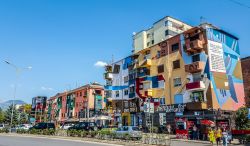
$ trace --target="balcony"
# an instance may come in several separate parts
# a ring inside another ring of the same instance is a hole
[[[194,82],[188,83],[186,85],[186,90],[192,91],[195,90],[204,90],[205,89],[205,85],[203,81],[196,81],[198,82]]]
[[[187,53],[191,54],[201,52],[203,48],[203,43],[204,45],[203,41],[202,41],[198,39],[197,39],[193,41],[188,42],[190,41],[186,42],[185,49],[184,49]]]
[[[201,72],[204,68],[205,67],[204,62],[198,61],[197,62],[193,62],[192,64],[185,65],[185,71],[190,73],[194,73]]]
[[[191,103],[186,103],[186,106],[188,110],[198,110],[207,109],[208,108],[207,103],[203,102],[189,102]]]
[[[104,79],[111,80],[113,77],[112,73],[104,73]]]
[[[148,96],[152,97],[153,95],[152,89],[147,89],[145,91],[144,89],[144,94],[146,97],[150,97]]]
[[[112,66],[111,65],[107,65],[106,67],[105,65],[105,71],[109,73],[113,72],[112,71]]]
[[[149,67],[153,64],[152,63],[151,59],[144,59],[144,60],[139,62],[139,67]]]

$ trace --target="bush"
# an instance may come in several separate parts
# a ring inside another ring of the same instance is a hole
[[[17,133],[20,134],[27,134],[29,132],[27,130],[21,129],[17,129]]]
[[[67,130],[67,134],[68,136],[77,137],[86,137],[87,136],[87,132],[82,130],[78,130],[72,129],[71,130]]]
[[[4,129],[0,129],[0,133],[9,133],[9,129],[7,128],[2,128]]]

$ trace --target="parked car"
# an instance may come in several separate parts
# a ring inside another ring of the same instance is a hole
[[[89,130],[93,131],[97,131],[98,129],[96,123],[92,122],[80,122],[78,123],[73,126],[68,128],[68,130],[74,130],[72,129],[77,130],[84,130],[89,131]]]
[[[19,130],[28,130],[33,126],[30,124],[23,124],[19,125],[16,129]]]
[[[71,127],[75,125],[72,123],[67,123],[69,124],[65,124],[60,127],[60,129],[66,130]]]
[[[4,124],[0,124],[0,130],[4,129],[5,127],[5,125]]]
[[[36,129],[55,129],[55,127],[54,123],[49,123],[41,122],[43,123],[39,123],[30,128],[29,129],[29,130]]]
[[[119,128],[115,131],[113,132],[115,133],[117,138],[124,138],[125,135],[129,135],[130,138],[140,139],[142,137],[142,133],[139,129],[138,127],[134,126],[124,126]]]

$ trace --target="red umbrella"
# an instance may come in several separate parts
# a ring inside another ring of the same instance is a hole
[[[210,120],[201,120],[201,124],[204,125],[208,125],[208,126],[216,124],[212,121]]]

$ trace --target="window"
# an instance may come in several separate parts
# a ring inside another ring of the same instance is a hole
[[[116,91],[115,93],[116,97],[119,97],[119,91]]]
[[[195,35],[191,37],[190,36],[190,41],[194,41],[198,39],[199,39],[199,34],[197,34]]]
[[[192,57],[192,62],[195,62],[200,61],[200,55],[198,54],[194,55]]]
[[[146,90],[151,88],[151,83],[149,82],[144,82],[143,85],[143,89]]]
[[[120,71],[120,65],[115,64],[114,67],[113,73],[119,73]]]
[[[150,44],[150,42],[147,42],[147,48]]]
[[[82,92],[80,92],[80,96],[82,96]]]
[[[160,105],[165,105],[165,97],[161,97],[163,98],[160,98]]]
[[[175,60],[177,61],[173,61],[173,69],[177,69],[180,68],[180,60]]]
[[[128,95],[128,90],[126,90],[128,89],[124,90],[124,95]]]
[[[135,91],[135,87],[133,86],[131,87],[130,88],[130,93],[134,93]]]
[[[169,21],[165,21],[165,26],[172,26],[172,22],[168,20]]]
[[[124,79],[124,83],[127,83],[128,81],[128,76],[125,76]]]
[[[158,68],[158,73],[163,73],[164,71],[164,65],[159,65]]]
[[[154,44],[154,40],[152,40],[151,42],[152,46]]]
[[[164,88],[165,86],[165,81],[164,80],[160,80],[159,82],[158,80],[158,88]]]
[[[160,58],[160,53],[161,55],[160,51],[157,51],[157,58]]]
[[[170,36],[174,36],[178,34],[177,33],[173,31],[169,30],[166,30],[165,32],[165,36],[172,35]]]
[[[179,50],[179,43],[175,43],[177,44],[173,44],[172,47],[172,52],[175,52]]]
[[[181,86],[182,82],[181,84],[181,78],[177,77],[179,78],[175,78],[173,79],[174,83],[174,87]]]

